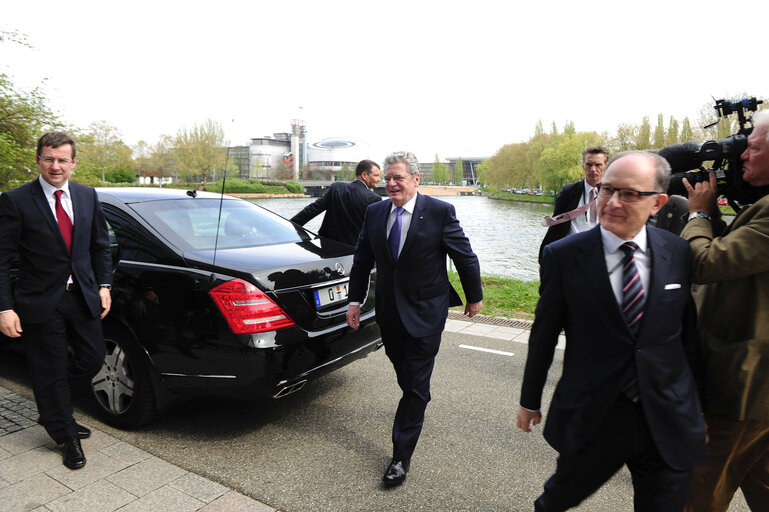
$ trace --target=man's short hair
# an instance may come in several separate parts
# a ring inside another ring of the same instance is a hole
[[[752,121],[754,129],[763,126],[767,126],[766,141],[769,142],[769,110],[762,110],[753,115]]]
[[[384,163],[385,168],[396,163],[406,163],[409,174],[412,176],[419,174],[419,164],[417,159],[414,154],[410,152],[401,151],[391,153],[385,158]]]
[[[37,145],[37,155],[41,156],[44,147],[48,147],[57,148],[61,146],[69,144],[72,150],[72,159],[76,158],[76,150],[75,141],[68,135],[62,132],[49,132],[41,136]]]
[[[603,154],[606,160],[609,161],[609,150],[605,146],[599,145],[594,146],[590,146],[584,149],[582,156],[582,162],[584,163],[588,154]]]
[[[362,176],[360,175],[365,172],[365,173],[370,174],[373,167],[381,168],[376,162],[366,159],[361,161],[360,161],[356,167],[355,173],[356,177]]]
[[[635,150],[629,150],[615,154],[607,164],[607,169],[617,160],[626,156],[638,154],[646,157],[652,161],[655,171],[655,192],[666,193],[670,183],[671,168],[667,160],[653,151]]]

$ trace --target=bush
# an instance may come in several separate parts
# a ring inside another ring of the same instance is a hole
[[[285,187],[289,190],[289,192],[295,193],[299,193],[303,194],[305,191],[304,187],[300,184],[294,181],[288,181],[285,183]]]

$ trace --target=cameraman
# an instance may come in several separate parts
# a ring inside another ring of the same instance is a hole
[[[681,236],[689,241],[692,248],[692,282],[704,284],[698,291],[700,307],[700,331],[704,363],[704,384],[703,403],[709,434],[706,465],[695,469],[687,512],[726,511],[736,491],[739,487],[752,511],[766,510],[769,505],[769,194],[739,213],[730,226],[721,233],[715,233],[710,218],[716,211],[717,180],[711,171],[709,182],[697,183],[694,188],[685,180],[691,214]],[[748,139],[748,147],[741,155],[745,181],[754,186],[769,185],[769,111],[760,111],[753,118],[754,129]]]

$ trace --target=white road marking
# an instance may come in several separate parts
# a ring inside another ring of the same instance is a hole
[[[499,355],[510,356],[514,356],[514,353],[485,348],[466,345],[461,344],[458,348],[463,348],[473,350],[491,353]]]

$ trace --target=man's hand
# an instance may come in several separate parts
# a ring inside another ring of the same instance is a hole
[[[105,317],[109,312],[111,308],[111,296],[110,289],[103,287],[99,289],[99,294],[101,301],[102,312],[100,316],[101,319],[105,318]]]
[[[475,303],[467,303],[465,306],[464,315],[466,315],[470,318],[474,317],[474,316],[480,312],[483,306],[483,302],[480,301]]]
[[[709,178],[708,182],[697,182],[693,188],[687,179],[683,179],[682,183],[687,191],[688,196],[689,212],[695,212],[700,211],[712,216],[717,206],[716,199],[718,194],[717,187],[717,181],[715,176],[715,172],[711,170],[709,173]]]
[[[0,332],[11,338],[16,338],[20,337],[22,332],[21,323],[19,318],[15,311],[12,310],[0,313]]]
[[[531,427],[538,425],[541,421],[542,415],[541,411],[531,411],[519,406],[519,409],[517,417],[517,425],[522,431],[527,432],[531,432]]]
[[[348,326],[354,330],[358,330],[360,325],[360,306],[356,305],[350,305],[347,312],[346,317]]]

